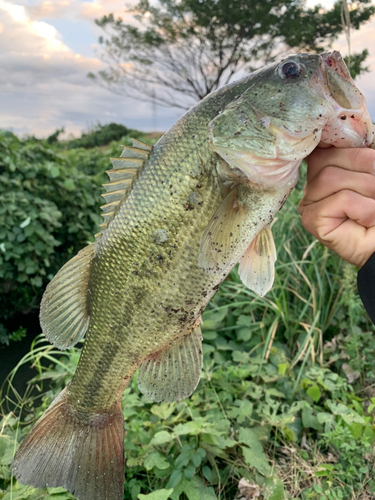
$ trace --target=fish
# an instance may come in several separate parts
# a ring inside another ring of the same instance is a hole
[[[297,183],[301,161],[319,145],[342,147],[369,147],[373,139],[372,125],[364,97],[356,87],[340,54],[334,51],[321,54],[297,53],[267,65],[245,77],[210,94],[192,108],[153,146],[137,140],[124,148],[119,158],[113,158],[103,208],[104,222],[95,240],[64,265],[48,285],[41,301],[40,320],[45,337],[58,348],[67,349],[86,337],[74,377],[34,426],[17,451],[12,464],[12,473],[22,483],[38,487],[63,487],[82,500],[119,500],[123,498],[124,478],[124,420],[121,408],[122,393],[138,369],[137,383],[141,392],[156,403],[178,401],[190,396],[198,384],[202,367],[201,315],[210,300],[234,266],[239,262],[239,276],[245,285],[262,296],[272,287],[276,255],[270,224]]]

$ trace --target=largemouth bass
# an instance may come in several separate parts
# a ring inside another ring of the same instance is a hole
[[[320,55],[296,54],[269,65],[209,95],[188,112],[152,147],[138,141],[123,150],[121,157],[113,160],[105,195],[104,224],[94,243],[83,249],[60,270],[46,289],[41,306],[41,324],[47,339],[61,349],[69,348],[86,336],[78,367],[70,383],[60,394],[33,428],[17,452],[12,465],[13,473],[20,482],[38,487],[62,486],[82,500],[120,500],[123,496],[124,468],[122,394],[134,372],[139,368],[138,387],[153,401],[177,401],[189,396],[198,384],[202,365],[200,317],[208,302],[236,263],[240,262],[239,273],[245,285],[263,296],[272,285],[276,253],[269,225],[297,182],[300,162],[321,142],[340,147],[368,147],[372,141],[372,125],[364,98],[355,86],[339,53],[333,52]]]

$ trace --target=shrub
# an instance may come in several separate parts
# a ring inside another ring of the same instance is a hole
[[[121,137],[121,143],[112,141],[106,148],[85,149],[81,147],[74,149],[66,149],[66,144],[37,139],[33,136],[21,141],[9,131],[0,131],[0,298],[2,306],[0,310],[0,344],[19,339],[21,335],[9,334],[5,323],[7,319],[19,314],[38,310],[43,290],[61,266],[89,242],[98,231],[101,221],[100,208],[105,202],[100,196],[103,191],[102,184],[108,181],[105,171],[111,168],[110,159],[121,154],[121,145],[132,145],[130,136]],[[112,124],[100,128],[104,131],[118,131],[124,132],[129,130],[121,125]],[[132,137],[140,137],[142,133],[132,130]],[[22,320],[16,322],[18,327]],[[108,132],[107,139],[112,135]]]
[[[118,141],[124,137],[129,136],[136,138],[141,137],[142,133],[133,129],[129,129],[125,126],[121,124],[111,123],[103,126],[98,123],[90,132],[82,134],[80,138],[74,139],[67,143],[67,148],[76,148],[80,147],[85,148],[92,148],[109,144],[113,141]]]
[[[37,307],[44,287],[62,265],[66,261],[91,240],[100,222],[99,210],[101,186],[104,173],[88,175],[68,158],[58,154],[44,143],[30,139],[23,142],[11,133],[0,133],[0,298],[2,305],[0,313],[0,324],[5,319],[20,312],[28,312]]]

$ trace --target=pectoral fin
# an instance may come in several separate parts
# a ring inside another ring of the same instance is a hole
[[[140,365],[137,383],[139,388],[142,393],[152,400],[158,402],[168,402],[179,401],[191,395],[198,384],[202,367],[202,337],[200,327],[196,326],[188,335],[176,343],[158,352],[147,359]]]
[[[42,299],[40,311],[40,324],[45,335],[48,340],[60,349],[66,349],[73,346],[84,337],[89,323],[89,317],[87,309],[87,303],[88,285],[91,263],[94,252],[94,243],[83,249],[73,258],[62,267],[47,287]]]
[[[219,271],[226,268],[230,262],[233,254],[237,247],[240,235],[240,230],[244,217],[245,211],[238,201],[238,195],[237,188],[235,186],[223,200],[214,214],[204,231],[201,242],[198,261],[198,266],[208,271]]]
[[[270,227],[267,226],[259,232],[250,245],[242,258],[238,269],[239,275],[243,283],[250,289],[257,293],[258,295],[263,296],[271,289],[274,279],[275,270],[274,265],[277,258],[275,245]]]

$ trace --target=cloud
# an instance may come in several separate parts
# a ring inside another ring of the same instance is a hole
[[[115,17],[121,17],[124,21],[128,22],[132,22],[132,17],[125,13],[128,8],[126,3],[122,0],[93,0],[92,2],[84,1],[80,11],[80,15],[85,19],[93,20],[101,17],[109,13],[113,13]]]
[[[54,52],[68,54],[69,50],[67,46],[63,44],[59,37],[57,30],[52,26],[44,22],[30,20],[27,14],[24,6],[11,4],[3,0],[0,0],[0,14],[4,22],[1,22],[3,28],[0,43],[1,51],[5,50],[10,52],[13,56],[34,57],[34,54],[39,55]],[[3,52],[2,57],[8,57]]]
[[[116,16],[120,16],[124,19],[128,17],[125,12],[127,7],[126,6],[124,0],[95,0],[91,1],[73,0],[44,0],[40,2],[25,6],[27,12],[30,17],[35,20],[42,19],[58,19],[63,17],[78,22],[84,20],[92,22],[96,19],[101,17],[111,12]]]
[[[27,13],[32,19],[36,19],[49,18],[49,19],[60,18],[67,15],[71,11],[74,9],[74,5],[78,3],[74,0],[46,0],[36,4],[27,6]]]
[[[95,0],[91,2],[83,0],[16,0],[20,5],[15,4],[13,0],[0,0],[0,97],[2,104],[0,119],[0,128],[10,128],[20,134],[34,134],[38,136],[47,136],[57,128],[65,125],[67,133],[77,134],[98,122],[105,123],[113,121],[144,130],[167,130],[181,114],[178,110],[158,107],[155,112],[149,104],[115,95],[96,85],[86,76],[89,71],[96,72],[105,67],[94,51],[99,29],[92,20],[110,12],[120,15],[124,14],[124,0]],[[371,115],[375,120],[375,88],[373,91],[373,76],[375,69],[375,20],[361,28],[360,32],[352,31],[352,51],[357,52],[366,46],[370,51],[369,63],[373,73],[358,78],[358,84],[368,100]],[[345,53],[347,49],[345,37],[341,37],[333,46]]]
[[[35,134],[41,136],[50,135],[57,127],[66,126],[67,133],[72,132],[76,134],[99,121],[105,123],[112,121],[119,122],[131,127],[147,129],[147,117],[151,118],[152,112],[149,106],[114,95],[94,84],[87,76],[88,71],[96,72],[103,67],[103,63],[96,57],[85,57],[72,51],[64,42],[56,29],[49,23],[35,19],[24,6],[14,4],[4,0],[0,0],[0,21],[3,31],[0,36],[0,97],[2,104],[0,119],[0,127],[10,129],[19,134]],[[169,109],[158,114],[167,118],[169,124],[175,120],[177,114]],[[57,9],[65,7],[62,2],[53,2],[53,7]],[[48,2],[43,2],[42,9],[49,9]]]

